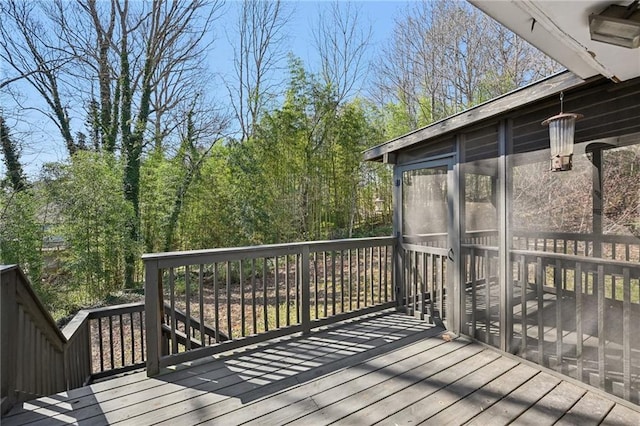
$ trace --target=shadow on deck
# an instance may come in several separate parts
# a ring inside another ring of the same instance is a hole
[[[291,336],[233,353],[179,366],[156,378],[147,378],[144,373],[136,373],[22,404],[2,419],[3,425],[26,424],[154,424],[159,423],[188,424],[208,423],[225,424],[327,424],[335,422],[346,424],[418,424],[422,422],[442,424],[494,424],[507,423],[515,419],[523,423],[552,424],[560,419],[568,424],[601,422],[639,424],[639,413],[606,397],[541,371],[527,364],[465,339],[458,339],[448,342],[439,336],[443,329],[394,312],[386,312],[359,318],[317,331],[308,336]]]

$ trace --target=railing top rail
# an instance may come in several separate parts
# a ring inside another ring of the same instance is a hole
[[[634,261],[615,260],[596,257],[591,257],[576,255],[550,252],[526,250],[511,250],[510,252],[514,255],[533,257],[537,257],[561,260],[572,262],[576,262],[610,266],[622,268],[640,268],[640,264]]]
[[[0,273],[1,273],[7,272],[14,269],[19,269],[18,265],[14,264],[8,265],[0,264]]]
[[[537,231],[520,230],[516,229],[512,231],[514,237],[542,238],[555,239],[561,239],[585,241],[615,242],[620,243],[640,244],[640,237],[629,235],[625,235],[607,234],[597,235],[590,233],[565,233],[561,232]]]
[[[143,312],[145,308],[144,301],[124,304],[116,305],[80,310],[63,329],[62,332],[68,341],[72,339],[76,333],[84,324],[88,320],[101,318],[136,312]]]
[[[461,244],[461,248],[464,249],[470,249],[482,251],[488,251],[497,252],[499,251],[499,247],[495,246],[491,246],[479,244]]]
[[[444,248],[427,246],[404,243],[403,242],[402,247],[406,250],[410,250],[416,252],[437,255],[441,256],[445,256],[449,253],[448,249]]]
[[[144,262],[156,261],[160,263],[159,267],[171,267],[229,261],[234,260],[276,256],[301,253],[304,246],[308,247],[310,251],[331,250],[342,250],[352,248],[360,248],[391,244],[395,243],[395,236],[333,240],[263,245],[242,247],[212,249],[143,254],[142,258]]]
[[[86,310],[80,310],[63,329],[62,331],[67,341],[71,341],[75,336],[76,334],[86,322],[90,313]]]
[[[144,311],[145,307],[144,301],[130,303],[107,306],[96,308],[87,309],[89,319],[94,319],[112,316],[115,315],[125,314]]]
[[[484,229],[480,230],[475,230],[465,231],[465,235],[497,235],[499,231],[497,230],[499,229]]]

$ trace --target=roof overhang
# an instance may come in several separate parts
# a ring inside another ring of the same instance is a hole
[[[571,1],[511,0],[500,1],[492,0],[470,0],[468,1],[580,77],[584,79],[600,74],[615,81],[623,81],[640,76],[640,49],[631,49],[591,40],[589,28],[589,15],[593,13],[598,14],[612,4],[627,6],[632,1],[592,0]]]
[[[545,98],[556,95],[561,92],[574,88],[586,83],[584,79],[568,71],[560,73],[511,92],[467,110],[434,123],[364,151],[364,160],[375,161],[391,162],[394,153],[412,146],[426,140],[442,136],[481,121],[493,118]]]

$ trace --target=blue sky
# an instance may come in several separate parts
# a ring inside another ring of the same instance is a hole
[[[25,142],[22,153],[22,161],[30,178],[36,178],[43,163],[53,161],[62,161],[67,158],[66,150],[56,127],[43,115],[34,111],[22,113],[20,121],[7,120],[16,138]],[[313,36],[312,29],[321,10],[331,4],[327,1],[287,1],[285,5],[294,12],[286,29],[287,40],[291,44],[285,48],[302,59],[307,67],[313,71],[317,68],[318,58],[313,45]],[[412,2],[400,1],[357,1],[353,3],[360,9],[360,23],[367,27],[371,26],[372,34],[369,56],[373,60],[383,44],[389,42],[393,29],[394,21],[407,7]],[[216,23],[215,42],[209,61],[211,71],[221,75],[229,75],[232,71],[233,50],[229,44],[227,35],[233,31],[239,2],[231,1],[225,5],[223,17]],[[23,105],[44,108],[43,103],[35,92],[25,85],[19,88],[24,95]],[[220,80],[213,84],[212,91],[222,105],[229,105],[228,93]],[[14,109],[15,105],[8,96],[0,95],[0,101],[4,109]],[[82,118],[74,119],[74,131],[83,130],[80,125]],[[4,174],[4,164],[0,164],[0,173]]]

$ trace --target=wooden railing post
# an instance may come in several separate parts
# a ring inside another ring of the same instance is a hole
[[[393,247],[393,254],[394,258],[393,265],[393,283],[396,300],[396,307],[398,311],[408,312],[407,308],[406,293],[406,288],[404,280],[404,267],[405,269],[403,251],[400,241],[400,235],[396,236],[396,241]]]
[[[160,289],[161,280],[157,260],[147,260],[145,263],[145,317],[146,339],[147,358],[146,362],[147,368],[147,376],[153,376],[159,374],[160,370],[160,359],[162,352],[162,334],[161,330],[162,312],[163,307],[162,304]]]
[[[22,336],[17,335],[17,327],[14,326],[17,320],[16,284],[17,278],[17,271],[14,269],[7,272],[0,271],[0,322],[2,347],[1,350],[1,388],[2,392],[1,396],[1,410],[0,414],[4,414],[16,402],[17,358],[16,348],[21,342]]]
[[[302,334],[310,334],[311,327],[310,312],[310,268],[309,264],[310,260],[310,246],[305,244],[302,248],[302,253],[301,260],[302,264],[301,285],[301,298],[302,296],[301,306],[302,312],[301,312]]]

